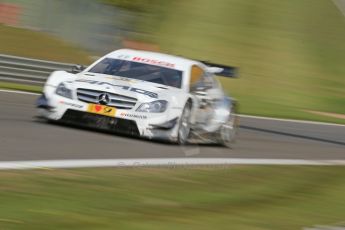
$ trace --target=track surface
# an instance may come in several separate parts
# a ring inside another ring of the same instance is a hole
[[[315,160],[322,159],[332,160],[337,159],[345,159],[345,126],[341,126],[310,124],[248,118],[242,118],[239,138],[232,150],[215,146],[202,146],[193,145],[184,147],[113,135],[81,129],[49,124],[38,121],[33,117],[37,114],[33,104],[38,96],[0,92],[0,161],[44,160],[61,159],[107,159],[140,158],[204,157],[249,158],[294,159],[311,159]]]

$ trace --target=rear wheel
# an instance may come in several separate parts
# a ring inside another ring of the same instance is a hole
[[[219,131],[219,143],[224,146],[227,147],[231,147],[235,140],[238,132],[238,115],[234,113],[231,113],[227,122],[222,125]]]
[[[187,143],[188,139],[190,135],[191,126],[190,122],[191,112],[191,103],[189,102],[187,102],[185,106],[179,121],[178,134],[177,140],[178,144],[182,145]]]

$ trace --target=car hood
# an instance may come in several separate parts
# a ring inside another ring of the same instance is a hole
[[[182,89],[180,89],[150,82],[132,79],[117,76],[113,76],[101,74],[91,73],[80,73],[76,75],[75,80],[69,82],[76,91],[78,88],[94,90],[112,93],[118,94],[130,97],[134,97],[142,101],[151,101],[155,100],[164,99],[168,100],[170,98],[174,95],[184,92]]]

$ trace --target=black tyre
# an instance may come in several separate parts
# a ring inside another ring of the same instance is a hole
[[[227,122],[222,125],[219,131],[219,143],[224,146],[230,148],[235,141],[236,137],[238,133],[239,121],[238,115],[234,113],[231,113]]]

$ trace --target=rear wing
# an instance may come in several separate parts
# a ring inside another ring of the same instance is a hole
[[[207,70],[209,72],[214,73],[214,74],[219,76],[235,78],[238,77],[238,68],[236,67],[229,66],[218,64],[213,63],[206,61],[200,61],[208,67]]]

